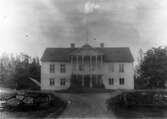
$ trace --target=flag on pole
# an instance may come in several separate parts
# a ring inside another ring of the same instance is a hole
[[[89,2],[86,2],[84,7],[84,11],[86,14],[91,13],[96,9],[99,9],[100,7],[101,6],[92,1],[87,1]]]

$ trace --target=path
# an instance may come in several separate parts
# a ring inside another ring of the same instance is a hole
[[[106,100],[113,96],[117,95],[121,92],[118,91],[117,92],[107,93],[92,93],[74,94],[55,94],[66,100],[68,100],[69,104],[68,104],[66,109],[64,111],[59,117],[60,118],[73,118],[75,117],[80,118],[78,117],[87,118],[95,117],[102,118],[114,118],[114,115],[110,112],[108,111],[106,103]],[[55,114],[53,113],[48,116],[49,118],[53,118],[57,115],[53,115]]]

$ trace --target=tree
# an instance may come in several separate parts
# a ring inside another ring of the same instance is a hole
[[[29,69],[28,67],[29,71],[29,77],[31,77],[37,80],[38,81],[40,81],[40,67],[39,58],[33,58],[32,61],[33,62],[29,64]]]
[[[17,89],[37,89],[40,87],[36,86],[36,84],[32,83],[32,81],[28,78],[33,78],[37,80],[38,81],[40,81],[40,67],[39,58],[31,58],[30,56],[22,54],[22,61],[17,63],[15,71],[15,75],[14,77],[16,78],[17,84],[18,84]]]
[[[39,81],[40,81],[40,65],[39,58],[32,58],[29,56],[25,54],[21,53],[20,55],[15,55],[15,56],[7,54],[2,54],[4,55],[0,56],[0,86],[11,88],[24,89],[35,89],[39,88],[29,79],[30,77],[35,79]]]
[[[167,48],[157,47],[159,48],[153,48],[149,50],[146,52],[143,60],[140,64],[138,72],[139,74],[139,79],[143,81],[146,88],[165,88],[165,84],[167,80]]]

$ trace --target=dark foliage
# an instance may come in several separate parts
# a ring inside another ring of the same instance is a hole
[[[29,79],[30,77],[36,79],[38,81],[40,81],[40,65],[39,58],[32,58],[27,55],[23,54],[12,56],[14,55],[3,54],[0,58],[0,86],[9,88],[22,89],[38,89],[40,88]]]
[[[167,48],[157,47],[159,48],[153,48],[147,51],[144,57],[144,58],[141,63],[138,71],[139,77],[137,77],[136,81],[139,83],[141,83],[141,87],[146,88],[152,88],[150,89],[159,88],[165,88],[166,83],[167,79]]]

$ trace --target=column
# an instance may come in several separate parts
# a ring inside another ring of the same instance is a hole
[[[90,75],[90,88],[92,88],[92,75]]]
[[[101,64],[103,64],[103,54],[101,57]]]
[[[97,60],[99,60],[99,65],[101,62],[101,58],[102,57],[98,56]]]
[[[97,67],[98,63],[97,60],[97,56],[95,56],[95,72],[97,75],[98,67],[98,65]]]
[[[84,64],[84,56],[80,56],[82,57],[82,64]]]
[[[76,56],[76,64],[78,64],[78,56]]]
[[[84,87],[84,75],[81,75],[82,79],[81,77],[82,83],[82,87]]]
[[[84,56],[81,56],[81,61],[82,73],[83,75],[84,69]]]
[[[89,74],[88,61],[88,56],[85,56],[85,62],[86,74]]]
[[[71,56],[71,65],[73,62],[73,56]]]
[[[92,67],[92,61],[93,63],[92,59],[93,59],[91,55],[90,57],[90,64]]]
[[[79,69],[78,68],[78,56],[76,56],[76,70],[77,74]]]
[[[100,69],[102,69],[102,56],[103,55],[99,56],[100,61],[99,66],[100,64]],[[101,72],[100,71],[100,73],[101,73]]]
[[[90,56],[90,63],[89,66],[90,64],[89,68],[91,68],[89,70],[91,75],[92,67],[92,56]]]
[[[94,81],[95,79],[94,83],[95,81],[95,88],[97,88],[97,84],[96,73],[94,76]]]
[[[73,74],[73,56],[70,56],[71,60],[70,58],[71,64],[71,68]]]
[[[92,88],[92,56],[90,56],[90,88]]]

